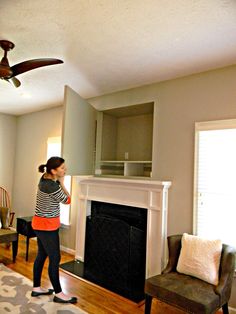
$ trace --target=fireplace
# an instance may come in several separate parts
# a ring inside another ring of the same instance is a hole
[[[76,260],[84,262],[85,267],[86,277],[91,277],[91,281],[97,281],[98,286],[100,281],[102,286],[134,300],[140,298],[141,289],[133,290],[133,286],[132,279],[140,280],[140,287],[143,286],[145,279],[161,272],[166,262],[167,211],[168,197],[168,190],[171,184],[170,182],[163,182],[147,179],[133,179],[115,178],[93,177],[77,177],[77,191],[73,191],[74,197],[79,198],[78,208],[76,246]],[[115,274],[111,282],[108,277],[114,270],[116,266],[113,265],[111,270],[102,270],[102,267],[109,263],[112,258],[121,259],[130,249],[134,251],[133,254],[138,256],[139,261],[136,264],[132,256],[127,265],[124,265],[123,274],[122,273],[122,266],[119,270],[121,275],[126,274],[126,279],[122,278],[117,279]],[[104,237],[110,234],[109,244],[111,253],[114,249],[114,255],[110,254],[103,262],[99,259],[91,258],[90,249],[93,248],[96,252],[95,256],[103,256],[107,248],[103,243],[105,238]],[[121,245],[120,251],[116,252],[117,248],[112,248],[115,243]],[[94,245],[93,238],[100,238],[99,244]],[[117,233],[113,230],[118,223]],[[94,279],[95,273],[98,273],[98,278]],[[117,287],[112,284],[117,280]],[[138,239],[138,245],[135,241],[134,238]],[[128,242],[130,248],[126,247]],[[92,223],[96,222],[95,227]],[[118,231],[123,232],[120,235]],[[120,240],[116,241],[119,236]]]
[[[122,205],[92,201],[91,208],[91,215],[87,216],[85,246],[84,269],[84,278],[103,287],[108,289],[132,300],[138,302],[144,298],[145,269],[146,255],[146,239],[147,209],[133,207]]]

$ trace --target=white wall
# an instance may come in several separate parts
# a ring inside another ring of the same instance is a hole
[[[12,192],[13,181],[14,171],[15,150],[16,142],[16,117],[11,115],[3,114],[0,113],[0,186],[4,187],[9,193],[11,198]]]

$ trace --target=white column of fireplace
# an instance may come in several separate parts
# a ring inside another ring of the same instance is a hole
[[[147,234],[146,257],[146,278],[159,274],[165,265],[166,261],[166,247],[167,225],[168,188],[170,187],[171,183],[151,180],[143,180],[95,177],[77,177],[79,193],[78,215],[76,241],[76,259],[84,262],[85,242],[86,218],[91,212],[91,200],[143,208],[147,208]]]

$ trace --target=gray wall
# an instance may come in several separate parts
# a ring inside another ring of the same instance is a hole
[[[15,171],[14,175],[13,196],[13,202],[14,208],[18,216],[26,216],[33,215],[35,206],[35,198],[39,177],[40,179],[40,174],[37,169],[39,165],[46,162],[47,154],[47,141],[48,137],[59,136],[61,135],[62,118],[62,107],[58,107],[52,109],[24,115],[17,117],[17,127],[16,150]]]
[[[159,180],[168,180],[172,181],[172,185],[169,196],[169,205],[168,234],[184,232],[192,232],[193,204],[193,182],[194,160],[194,126],[195,122],[212,120],[236,118],[236,66],[230,67],[174,80],[155,84],[117,93],[91,99],[90,102],[98,109],[107,109],[111,106],[124,106],[128,105],[148,102],[154,100],[158,105],[157,111],[154,118],[156,122],[154,149],[155,153],[153,161],[153,177]]]
[[[90,101],[94,106],[100,109],[107,109],[111,106],[127,105],[147,102],[153,100],[157,101],[158,105],[158,110],[154,118],[157,126],[156,130],[155,155],[153,161],[153,176],[160,180],[168,180],[172,181],[172,186],[169,191],[168,234],[173,234],[185,232],[192,233],[193,209],[193,185],[194,163],[194,126],[195,122],[236,118],[236,66],[232,66],[226,68],[199,74],[187,77],[155,84],[92,99]],[[230,306],[236,308],[236,280],[234,280],[230,302]]]
[[[29,216],[34,214],[36,192],[39,179],[41,175],[37,170],[39,165],[46,162],[47,154],[47,141],[48,137],[54,137],[61,136],[63,108],[60,106],[58,107],[24,115],[17,117],[16,153],[14,178],[13,191],[13,206],[16,216]],[[61,240],[62,247],[63,246],[70,249],[75,247],[76,212],[72,211],[71,218],[72,224],[70,228],[60,230]]]
[[[16,117],[9,115],[0,113],[0,186],[4,187],[9,193],[11,198],[12,194],[12,190],[14,174],[15,149],[16,145]]]

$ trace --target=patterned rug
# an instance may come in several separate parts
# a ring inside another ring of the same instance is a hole
[[[87,313],[77,307],[71,304],[60,304],[53,302],[53,295],[36,297],[31,297],[32,283],[29,279],[13,271],[2,264],[0,264],[0,313],[29,314],[33,313],[42,314],[82,314]]]

